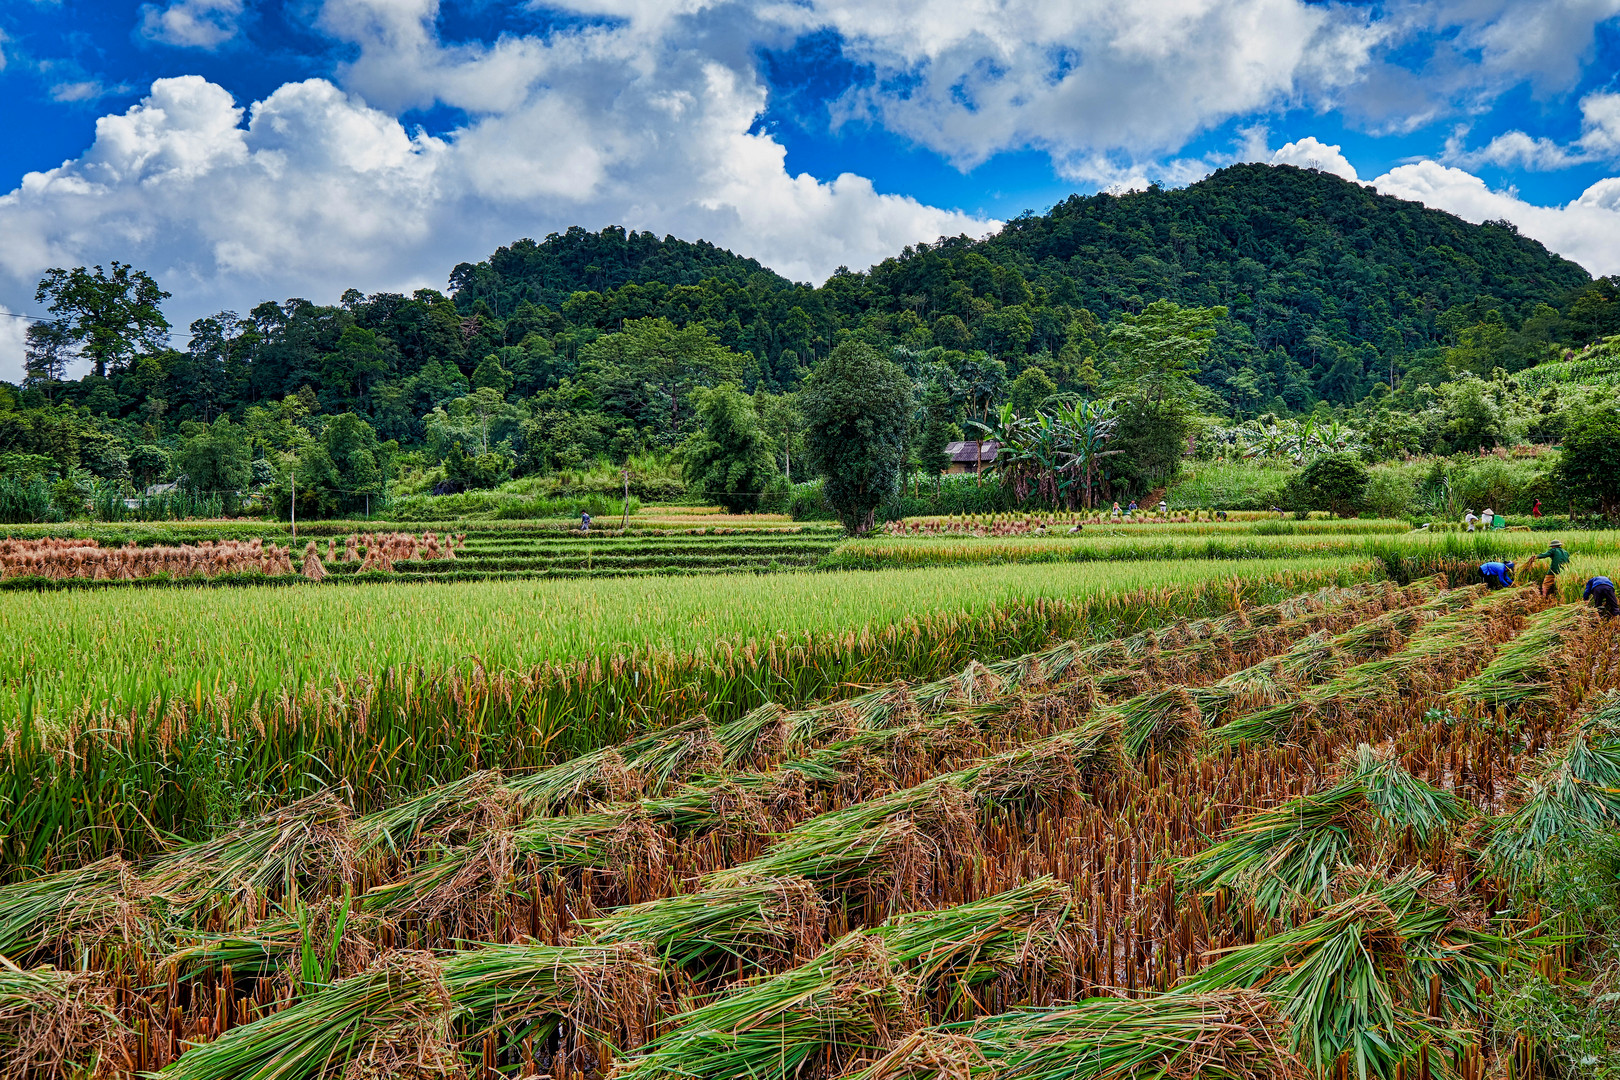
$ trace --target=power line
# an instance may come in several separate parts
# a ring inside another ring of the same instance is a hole
[[[0,316],[16,318],[39,323],[48,323],[58,321],[49,318],[7,311],[0,311]],[[171,342],[179,340],[177,335],[173,333],[167,333],[161,336],[163,340]]]

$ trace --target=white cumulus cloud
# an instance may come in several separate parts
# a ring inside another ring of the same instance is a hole
[[[507,38],[491,46],[443,46],[431,32],[435,5],[425,0],[329,0],[322,25],[357,42],[360,52],[339,83],[318,79],[284,85],[257,102],[239,103],[223,88],[198,76],[159,79],[137,106],[99,119],[92,147],[56,168],[28,174],[0,203],[0,301],[28,309],[34,283],[45,268],[120,259],[144,267],[175,295],[168,312],[178,327],[209,311],[294,295],[330,301],[351,285],[369,291],[443,285],[456,262],[484,258],[498,244],[579,224],[592,228],[613,224],[708,240],[758,259],[795,280],[820,280],[841,264],[862,268],[912,242],[954,233],[984,234],[999,223],[878,191],[861,176],[816,177],[788,172],[784,146],[754,127],[766,97],[745,49],[726,63],[676,37],[649,38],[634,26],[593,27],[543,38]],[[453,105],[471,116],[464,127],[438,138],[405,128],[394,110],[436,102]],[[21,350],[0,340],[0,378],[17,378]]]
[[[1325,144],[1311,135],[1284,145],[1269,156],[1269,164],[1287,164],[1332,174],[1351,181],[1359,180],[1357,171],[1342,152],[1341,146],[1337,144]]]
[[[140,32],[147,39],[171,45],[204,49],[214,49],[237,36],[244,7],[243,0],[172,0],[167,5],[143,4]]]
[[[1037,0],[968,4],[947,0],[903,0],[881,4],[813,0],[801,13],[806,21],[835,27],[846,40],[846,52],[874,66],[878,79],[843,103],[846,117],[870,116],[969,167],[1009,147],[1037,146],[1051,152],[1060,169],[1086,174],[1097,171],[1087,160],[1106,154],[1150,156],[1176,150],[1197,134],[1237,116],[1292,102],[1311,89],[1356,75],[1378,37],[1365,16],[1350,10],[1289,0],[1188,0],[1167,4],[1053,4]]]
[[[1620,161],[1620,92],[1595,92],[1581,99],[1582,131],[1580,136],[1566,145],[1545,136],[1533,137],[1520,130],[1513,130],[1497,135],[1483,147],[1470,151],[1463,146],[1460,134],[1449,140],[1442,161],[1465,168],[1476,168],[1483,164],[1533,170],[1554,170],[1597,161]]]
[[[1430,207],[1446,210],[1468,221],[1506,220],[1556,253],[1577,262],[1596,275],[1620,273],[1620,177],[1597,181],[1571,202],[1560,206],[1540,206],[1521,199],[1516,194],[1491,189],[1481,178],[1463,170],[1433,161],[1423,161],[1398,167],[1372,181],[1381,193],[1419,201]]]

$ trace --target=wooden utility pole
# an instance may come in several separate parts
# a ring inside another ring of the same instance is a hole
[[[290,511],[292,531],[292,539],[295,546],[296,543],[296,464],[291,475],[291,494]]]

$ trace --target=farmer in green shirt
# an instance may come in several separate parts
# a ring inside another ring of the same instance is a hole
[[[1549,542],[1548,550],[1530,557],[1526,564],[1526,571],[1539,559],[1546,559],[1550,564],[1542,583],[1542,596],[1551,596],[1557,593],[1556,579],[1570,560],[1571,557],[1564,548],[1560,540],[1554,539]]]

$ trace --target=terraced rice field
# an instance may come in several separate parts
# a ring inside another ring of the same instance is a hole
[[[404,799],[361,811],[336,787],[146,858],[73,862],[0,891],[0,1048],[18,1071],[196,1078],[384,1076],[1054,1080],[1579,1076],[1584,1052],[1512,1008],[1524,987],[1577,996],[1604,960],[1581,920],[1592,917],[1555,888],[1620,822],[1620,636],[1591,612],[1520,589],[1493,593],[1426,580],[1327,587],[1131,633],[1045,645],[1034,652],[798,707],[701,712],[543,769],[468,771]]]
[[[778,571],[816,567],[842,538],[830,529],[800,532],[768,531],[727,534],[678,533],[622,537],[563,532],[534,533],[520,537],[498,534],[469,534],[466,546],[458,551],[456,561],[401,562],[395,572],[404,580],[431,580],[445,576],[495,578],[618,576]]]

